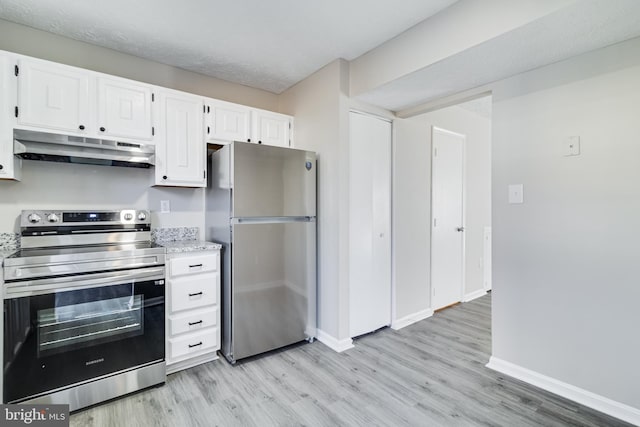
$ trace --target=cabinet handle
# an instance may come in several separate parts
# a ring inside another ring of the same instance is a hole
[[[247,142],[251,142],[251,139],[249,138],[248,137]]]
[[[3,168],[3,166],[1,163],[0,165],[0,170],[4,169]]]
[[[100,127],[100,131],[103,132],[107,131],[106,130],[105,127]]]
[[[79,125],[79,129],[82,130],[86,129],[85,128],[85,126],[83,125]]]
[[[195,322],[190,322],[188,323],[190,327],[191,326],[199,324],[202,324],[203,322],[204,321],[200,320]]]
[[[207,134],[211,133],[210,132],[210,128],[211,127],[207,126]]]
[[[188,294],[189,296],[190,297],[203,295],[203,293],[201,290],[200,292],[194,293],[190,293]]]
[[[191,348],[195,347],[200,346],[204,343],[200,342],[196,344],[189,344],[188,347]]]
[[[201,267],[204,265],[202,264],[195,264],[193,265],[189,265],[189,268],[194,268]]]
[[[260,140],[259,139],[258,144],[262,144],[262,141]]]
[[[168,179],[167,178],[167,176],[165,175],[161,178],[164,180]]]

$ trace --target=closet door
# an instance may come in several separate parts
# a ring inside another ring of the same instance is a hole
[[[350,116],[350,220],[349,224],[350,244],[350,298],[350,336],[354,337],[391,324],[391,145],[392,135],[390,122],[379,118],[352,112]]]

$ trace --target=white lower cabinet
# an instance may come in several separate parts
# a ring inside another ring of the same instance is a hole
[[[171,373],[213,360],[217,359],[217,352],[220,348],[220,255],[218,250],[209,251],[167,254],[167,286],[166,353],[167,373]]]

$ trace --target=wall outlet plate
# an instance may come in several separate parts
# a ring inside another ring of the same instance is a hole
[[[508,198],[509,204],[523,204],[523,184],[513,184],[508,186]]]
[[[170,213],[170,201],[168,200],[161,200],[160,203],[160,209],[161,213]]]
[[[580,136],[569,136],[564,142],[564,156],[575,156],[580,155]]]

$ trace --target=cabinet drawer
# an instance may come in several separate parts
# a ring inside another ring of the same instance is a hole
[[[217,299],[218,273],[210,274],[193,277],[187,277],[171,280],[171,287],[170,308],[172,312],[202,307],[209,305],[213,305],[217,303]]]
[[[203,352],[207,350],[216,350],[218,347],[218,328],[211,328],[200,332],[186,335],[182,337],[170,339],[168,341],[168,357],[171,359],[192,355]]]
[[[211,253],[211,254],[174,258],[169,260],[170,269],[169,273],[171,277],[217,271],[218,267],[218,257],[217,253]]]
[[[218,322],[218,309],[214,307],[169,317],[169,328],[168,332],[171,337],[182,333],[199,331],[199,330],[210,327],[217,326]]]

